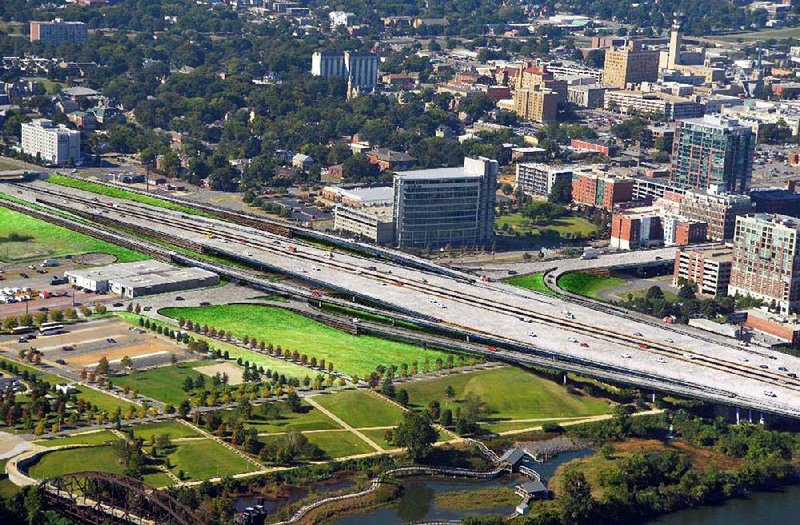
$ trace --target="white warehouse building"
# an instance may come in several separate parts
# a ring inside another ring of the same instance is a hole
[[[102,267],[67,271],[63,274],[72,285],[96,292],[111,292],[129,298],[217,285],[219,280],[218,274],[199,268],[180,268],[155,260],[147,260],[128,263],[114,264]]]

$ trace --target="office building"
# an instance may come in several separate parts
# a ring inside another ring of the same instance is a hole
[[[567,100],[572,103],[580,107],[591,108],[600,108],[604,106],[604,99],[607,88],[599,84],[590,84],[586,85],[570,85],[567,89]]]
[[[627,209],[626,211],[612,214],[610,244],[612,248],[623,250],[632,250],[662,245],[664,241],[664,235],[660,212],[653,208]]]
[[[41,41],[43,44],[56,46],[66,42],[75,43],[84,43],[88,38],[88,34],[87,23],[81,22],[65,21],[59,18],[57,18],[50,22],[46,21],[30,21],[30,42]]]
[[[219,277],[214,273],[198,268],[178,268],[156,260],[148,260],[128,263],[122,263],[93,268],[66,271],[64,275],[70,283],[78,287],[95,292],[110,292],[129,298],[209,286],[213,286],[219,283]]]
[[[394,230],[393,209],[391,205],[358,207],[352,207],[344,205],[337,205],[334,209],[334,230],[341,233],[349,233],[363,240],[367,240],[380,245],[394,244]]]
[[[542,197],[549,197],[553,187],[557,181],[566,181],[571,185],[572,181],[573,171],[571,167],[557,166],[539,163],[519,163],[516,167],[516,186],[518,190],[527,195]]]
[[[559,99],[559,95],[555,92],[538,88],[528,88],[516,90],[513,97],[514,105],[514,111],[521,120],[525,120],[537,122],[546,122],[556,120]]]
[[[603,76],[603,84],[612,87],[624,89],[631,85],[636,85],[645,82],[654,82],[658,80],[659,51],[644,49],[639,41],[631,40],[623,47],[606,49]]]
[[[688,219],[707,223],[707,235],[710,240],[719,241],[733,239],[735,229],[736,217],[752,212],[752,202],[749,196],[728,194],[722,195],[711,194],[691,191],[687,191],[684,195],[678,197],[680,201],[678,207],[679,215]]]
[[[700,191],[712,190],[718,193],[732,193],[745,194],[749,189],[752,176],[752,164],[756,138],[749,127],[740,125],[736,120],[731,120],[720,117],[708,115],[702,118],[682,120],[676,122],[675,135],[673,146],[671,184]]]
[[[662,92],[647,92],[627,90],[607,90],[604,95],[603,107],[607,110],[626,114],[651,115],[665,118],[667,120],[698,117],[703,115],[703,107],[699,104],[690,99]]]
[[[344,78],[348,86],[348,93],[368,91],[373,89],[378,84],[378,56],[373,53],[347,52],[341,53],[315,52],[312,56],[312,68],[311,73],[315,76]]]
[[[615,204],[631,201],[634,180],[627,177],[618,176],[602,171],[596,171],[590,168],[573,172],[572,187],[572,198],[575,203],[596,207],[611,211]]]
[[[419,248],[451,246],[484,246],[491,243],[493,237],[494,211],[498,161],[480,157],[478,158],[465,158],[464,167],[418,170],[396,173],[394,177],[394,210],[396,242],[398,246]]]
[[[356,208],[375,206],[391,205],[393,201],[393,187],[387,187],[344,188],[337,186],[327,186],[322,189],[321,193],[322,197],[331,201],[343,204],[344,206]]]
[[[64,165],[70,163],[80,163],[80,132],[70,129],[63,125],[56,126],[48,119],[34,119],[32,122],[21,124],[21,149],[23,153],[38,158],[43,162],[54,165]]]
[[[797,312],[800,308],[800,223],[796,218],[779,215],[754,214],[737,217],[733,247],[733,262],[730,284],[728,291],[729,295],[747,295],[763,300],[768,306],[772,306],[782,314]]]
[[[733,257],[733,249],[722,245],[701,250],[676,250],[673,274],[673,286],[678,286],[681,279],[695,285],[698,292],[708,295],[726,295],[730,281]]]
[[[689,219],[676,215],[663,214],[662,221],[664,232],[664,242],[665,246],[681,246],[705,242],[708,237],[708,225],[706,222]]]

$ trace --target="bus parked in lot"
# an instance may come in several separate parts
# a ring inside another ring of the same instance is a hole
[[[48,322],[42,324],[39,329],[39,335],[44,336],[60,334],[64,332],[64,327],[62,324],[55,322]]]

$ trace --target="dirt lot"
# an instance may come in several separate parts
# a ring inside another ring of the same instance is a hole
[[[140,368],[169,363],[171,354],[175,353],[179,360],[184,360],[189,355],[184,348],[165,338],[140,331],[136,328],[115,319],[101,319],[66,326],[67,333],[36,338],[25,343],[18,343],[16,338],[9,336],[0,336],[0,346],[15,354],[20,350],[27,349],[33,346],[44,353],[44,362],[55,367],[64,367],[76,372],[87,366],[93,366],[104,356],[111,362],[112,366],[126,355],[132,359],[135,367]],[[64,346],[72,346],[74,350],[64,350]],[[57,364],[58,360],[66,361],[66,365]]]
[[[223,374],[227,374],[229,379],[228,384],[233,385],[237,385],[242,383],[242,375],[243,369],[236,365],[229,363],[219,363],[217,364],[204,366],[195,368],[195,370],[211,377],[218,373]]]

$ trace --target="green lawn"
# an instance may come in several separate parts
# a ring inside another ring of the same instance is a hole
[[[309,430],[316,430],[337,429],[341,428],[339,425],[323,413],[304,402],[303,405],[305,411],[301,413],[292,412],[289,407],[285,402],[277,402],[273,404],[277,406],[280,414],[277,418],[263,419],[256,417],[246,422],[244,426],[249,427],[256,428],[259,433],[283,433],[292,430],[304,431]],[[252,411],[257,415],[261,412],[261,407],[257,407]]]
[[[576,216],[567,216],[542,224],[535,224],[521,213],[521,211],[513,214],[498,216],[495,221],[495,227],[501,234],[512,235],[517,232],[521,235],[548,235],[547,231],[551,231],[553,235],[565,238],[588,238],[596,234],[598,230],[597,226],[585,218]]]
[[[134,404],[112,396],[84,386],[79,386],[77,396],[79,399],[83,399],[102,410],[112,414],[118,407],[124,412]],[[117,380],[114,377],[114,382]]]
[[[403,411],[396,406],[382,399],[377,396],[361,390],[350,390],[329,394],[318,395],[312,399],[354,428],[398,425],[402,418]]]
[[[577,272],[575,273],[567,273],[558,278],[557,284],[562,290],[595,299],[599,299],[599,292],[605,289],[616,287],[625,283],[625,280],[618,277],[606,277]]]
[[[587,396],[569,394],[563,386],[515,367],[504,367],[496,369],[458,374],[445,377],[416,381],[402,386],[408,391],[411,404],[417,408],[424,408],[432,400],[440,401],[441,407],[454,410],[469,392],[480,396],[492,411],[487,420],[496,423],[509,420],[587,416],[607,413],[611,409],[607,401]],[[448,385],[453,387],[455,394],[453,398],[448,399],[445,394]]]
[[[372,430],[361,430],[361,432],[385,450],[390,450],[398,447],[388,442],[385,438],[386,430],[378,429]]]
[[[113,380],[114,384],[120,387],[128,386],[132,389],[137,389],[142,395],[177,406],[183,399],[190,396],[182,388],[186,376],[195,379],[202,374],[194,370],[195,367],[214,363],[213,359],[204,361],[194,361],[181,363],[175,366],[167,366],[134,372],[125,376],[115,377]]]
[[[52,258],[95,252],[104,253],[116,256],[119,262],[128,262],[147,259],[147,256],[85,235],[5,208],[0,207],[0,261],[13,262]],[[21,236],[21,240],[10,240],[10,236],[15,234]]]
[[[176,421],[166,421],[128,427],[133,430],[135,437],[144,439],[147,443],[154,436],[165,434],[169,435],[171,439],[190,437],[198,437],[199,435],[196,431]]]
[[[110,446],[102,446],[55,451],[44,454],[38,462],[29,468],[29,474],[33,477],[39,479],[46,479],[51,477],[70,473],[86,471],[99,471],[115,473],[123,473],[124,467],[119,461],[114,449]]]
[[[204,340],[212,347],[218,349],[223,352],[228,351],[233,363],[239,356],[253,364],[261,366],[275,373],[275,371],[288,377],[292,377],[303,378],[308,375],[313,377],[314,373],[308,368],[263,354],[241,348],[232,344],[209,338],[202,337],[197,334],[191,335],[197,340]],[[138,326],[139,315],[126,312],[115,312],[117,316],[133,325]],[[178,327],[174,325],[150,319],[151,324],[154,323],[163,327],[168,327],[172,329],[177,329]],[[202,366],[202,364],[197,364],[193,366]]]
[[[169,454],[168,457],[172,466],[171,471],[177,475],[179,470],[183,470],[185,477],[192,479],[206,479],[214,477],[220,477],[257,470],[255,466],[213,440],[202,440],[177,443],[175,451]]]
[[[7,460],[0,460],[0,498],[10,498],[15,496],[20,490],[20,488],[10,481],[5,473],[5,465],[7,462]]]
[[[337,431],[317,433],[309,433],[305,434],[310,442],[320,447],[325,453],[327,457],[332,459],[337,458],[360,454],[370,453],[375,451],[371,446],[350,431],[343,430]]]
[[[106,430],[103,430],[95,432],[87,433],[65,437],[35,441],[35,444],[47,447],[55,447],[74,444],[101,445],[111,441],[117,441],[119,438],[111,432]]]
[[[159,313],[176,319],[182,317],[220,329],[229,330],[239,337],[247,335],[292,350],[334,363],[336,369],[345,373],[364,375],[372,371],[380,364],[386,365],[406,363],[410,365],[415,360],[422,364],[426,358],[432,363],[439,357],[446,359],[446,353],[370,336],[353,336],[309,319],[301,315],[276,307],[264,305],[235,305],[228,305],[190,308],[163,308]]]
[[[51,174],[48,179],[48,182],[115,198],[129,200],[153,206],[177,211],[188,214],[210,217],[212,216],[190,207],[177,204],[152,196],[144,195],[119,188],[110,187],[84,180],[77,179],[61,175]]]
[[[557,295],[545,285],[544,278],[544,272],[537,273],[526,275],[519,275],[503,280],[508,284],[551,296]]]

